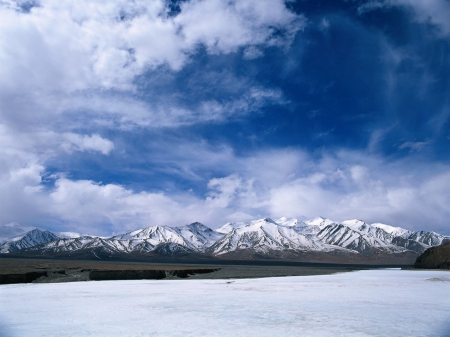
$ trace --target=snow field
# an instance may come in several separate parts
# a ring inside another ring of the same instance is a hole
[[[0,285],[0,336],[11,336],[450,336],[450,272],[388,269],[351,272],[331,275],[229,280],[170,280],[112,281],[42,284]]]

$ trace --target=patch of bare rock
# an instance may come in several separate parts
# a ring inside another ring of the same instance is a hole
[[[450,269],[450,242],[447,242],[438,246],[429,248],[423,253],[418,257],[414,265],[415,268],[428,269]]]

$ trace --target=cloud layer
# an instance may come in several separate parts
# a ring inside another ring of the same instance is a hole
[[[9,189],[14,199],[2,205],[1,213],[5,221],[35,217],[39,219],[59,219],[59,224],[101,234],[121,231],[151,224],[178,225],[196,221],[200,221],[215,227],[232,220],[246,220],[265,216],[278,217],[287,215],[295,217],[324,215],[339,221],[351,217],[364,219],[369,222],[383,222],[418,230],[430,227],[445,233],[447,227],[438,224],[445,224],[450,215],[447,205],[450,198],[450,171],[445,167],[430,168],[425,165],[416,165],[412,169],[410,160],[387,163],[383,159],[361,153],[341,151],[333,154],[324,153],[316,159],[301,150],[274,150],[246,157],[238,157],[227,149],[205,148],[193,144],[188,153],[194,157],[206,156],[210,158],[193,167],[192,162],[176,153],[170,153],[176,162],[172,168],[181,172],[189,171],[199,173],[219,164],[229,174],[204,181],[206,192],[202,196],[189,190],[181,191],[138,192],[117,184],[104,184],[86,180],[75,180],[62,176],[49,177],[55,181],[51,188],[44,187],[44,167],[36,165],[11,171],[10,176],[3,179],[2,190]],[[10,206],[20,199],[27,203],[30,214],[21,214],[22,210]],[[197,179],[187,174],[187,179]]]
[[[0,224],[17,221],[52,229],[71,230],[106,235],[153,224],[176,225],[197,221],[215,227],[232,220],[245,220],[267,216],[324,216],[339,220],[357,217],[370,222],[378,221],[413,229],[432,229],[448,234],[450,191],[449,145],[450,33],[448,0],[417,1],[404,0],[325,2],[266,0],[224,1],[219,0],[163,1],[125,0],[103,1],[4,1],[0,2],[0,202]]]

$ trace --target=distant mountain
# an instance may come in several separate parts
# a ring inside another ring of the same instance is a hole
[[[392,243],[393,236],[392,234],[377,226],[372,226],[360,220],[350,220],[340,223],[332,223],[324,227],[317,233],[317,237],[327,244],[337,246],[362,253],[371,253],[375,251],[386,251],[394,253],[403,252],[407,250],[406,248],[398,246]]]
[[[357,219],[337,222],[321,217],[309,220],[283,217],[275,220],[268,218],[260,219],[249,222],[230,222],[215,231],[198,222],[180,227],[151,226],[126,233],[104,238],[74,233],[55,233],[18,224],[9,224],[0,227],[0,233],[5,238],[0,247],[0,253],[51,254],[76,254],[92,255],[96,257],[129,254],[153,254],[171,256],[182,254],[187,254],[226,258],[275,258],[296,259],[302,256],[334,256],[335,260],[346,256],[351,260],[358,259],[397,256],[404,254],[416,256],[431,247],[441,244],[450,238],[434,232],[412,231],[379,223],[369,224]],[[6,236],[21,233],[13,237]]]
[[[19,236],[28,232],[36,228],[34,227],[26,226],[16,222],[14,222],[1,226],[0,227],[0,244],[1,244],[15,237]]]
[[[200,223],[197,222],[181,227],[152,226],[124,234],[117,235],[110,238],[114,240],[129,241],[132,246],[145,243],[147,250],[152,250],[161,243],[174,243],[194,251],[203,251],[210,246],[220,238],[222,237],[222,234],[213,230]]]
[[[228,224],[218,230],[223,233],[229,229],[229,231],[220,239],[213,244],[207,251],[215,255],[223,254],[238,250],[245,250],[250,249],[259,253],[265,253],[275,250],[308,250],[323,251],[337,249],[341,248],[325,244],[314,235],[301,230],[302,226],[298,226],[298,223],[286,225],[282,225],[268,218],[253,221],[248,224],[232,225]]]
[[[8,253],[15,252],[50,242],[59,239],[54,233],[44,230],[37,229],[33,229],[25,233],[12,238],[0,245],[0,253]]]

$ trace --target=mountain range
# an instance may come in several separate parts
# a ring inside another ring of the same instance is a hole
[[[306,258],[312,260],[355,261],[367,259],[406,256],[415,257],[427,249],[450,241],[450,237],[433,232],[423,231],[412,231],[379,223],[369,224],[359,220],[350,220],[339,222],[320,217],[310,220],[302,220],[284,217],[276,220],[265,218],[247,222],[230,222],[215,230],[197,222],[180,227],[172,227],[155,225],[122,234],[105,237],[63,232],[57,233],[16,223],[0,226],[0,254],[16,254],[54,256],[89,256],[95,258],[100,258],[129,255],[134,256],[189,256],[234,259],[274,259],[301,260]]]

